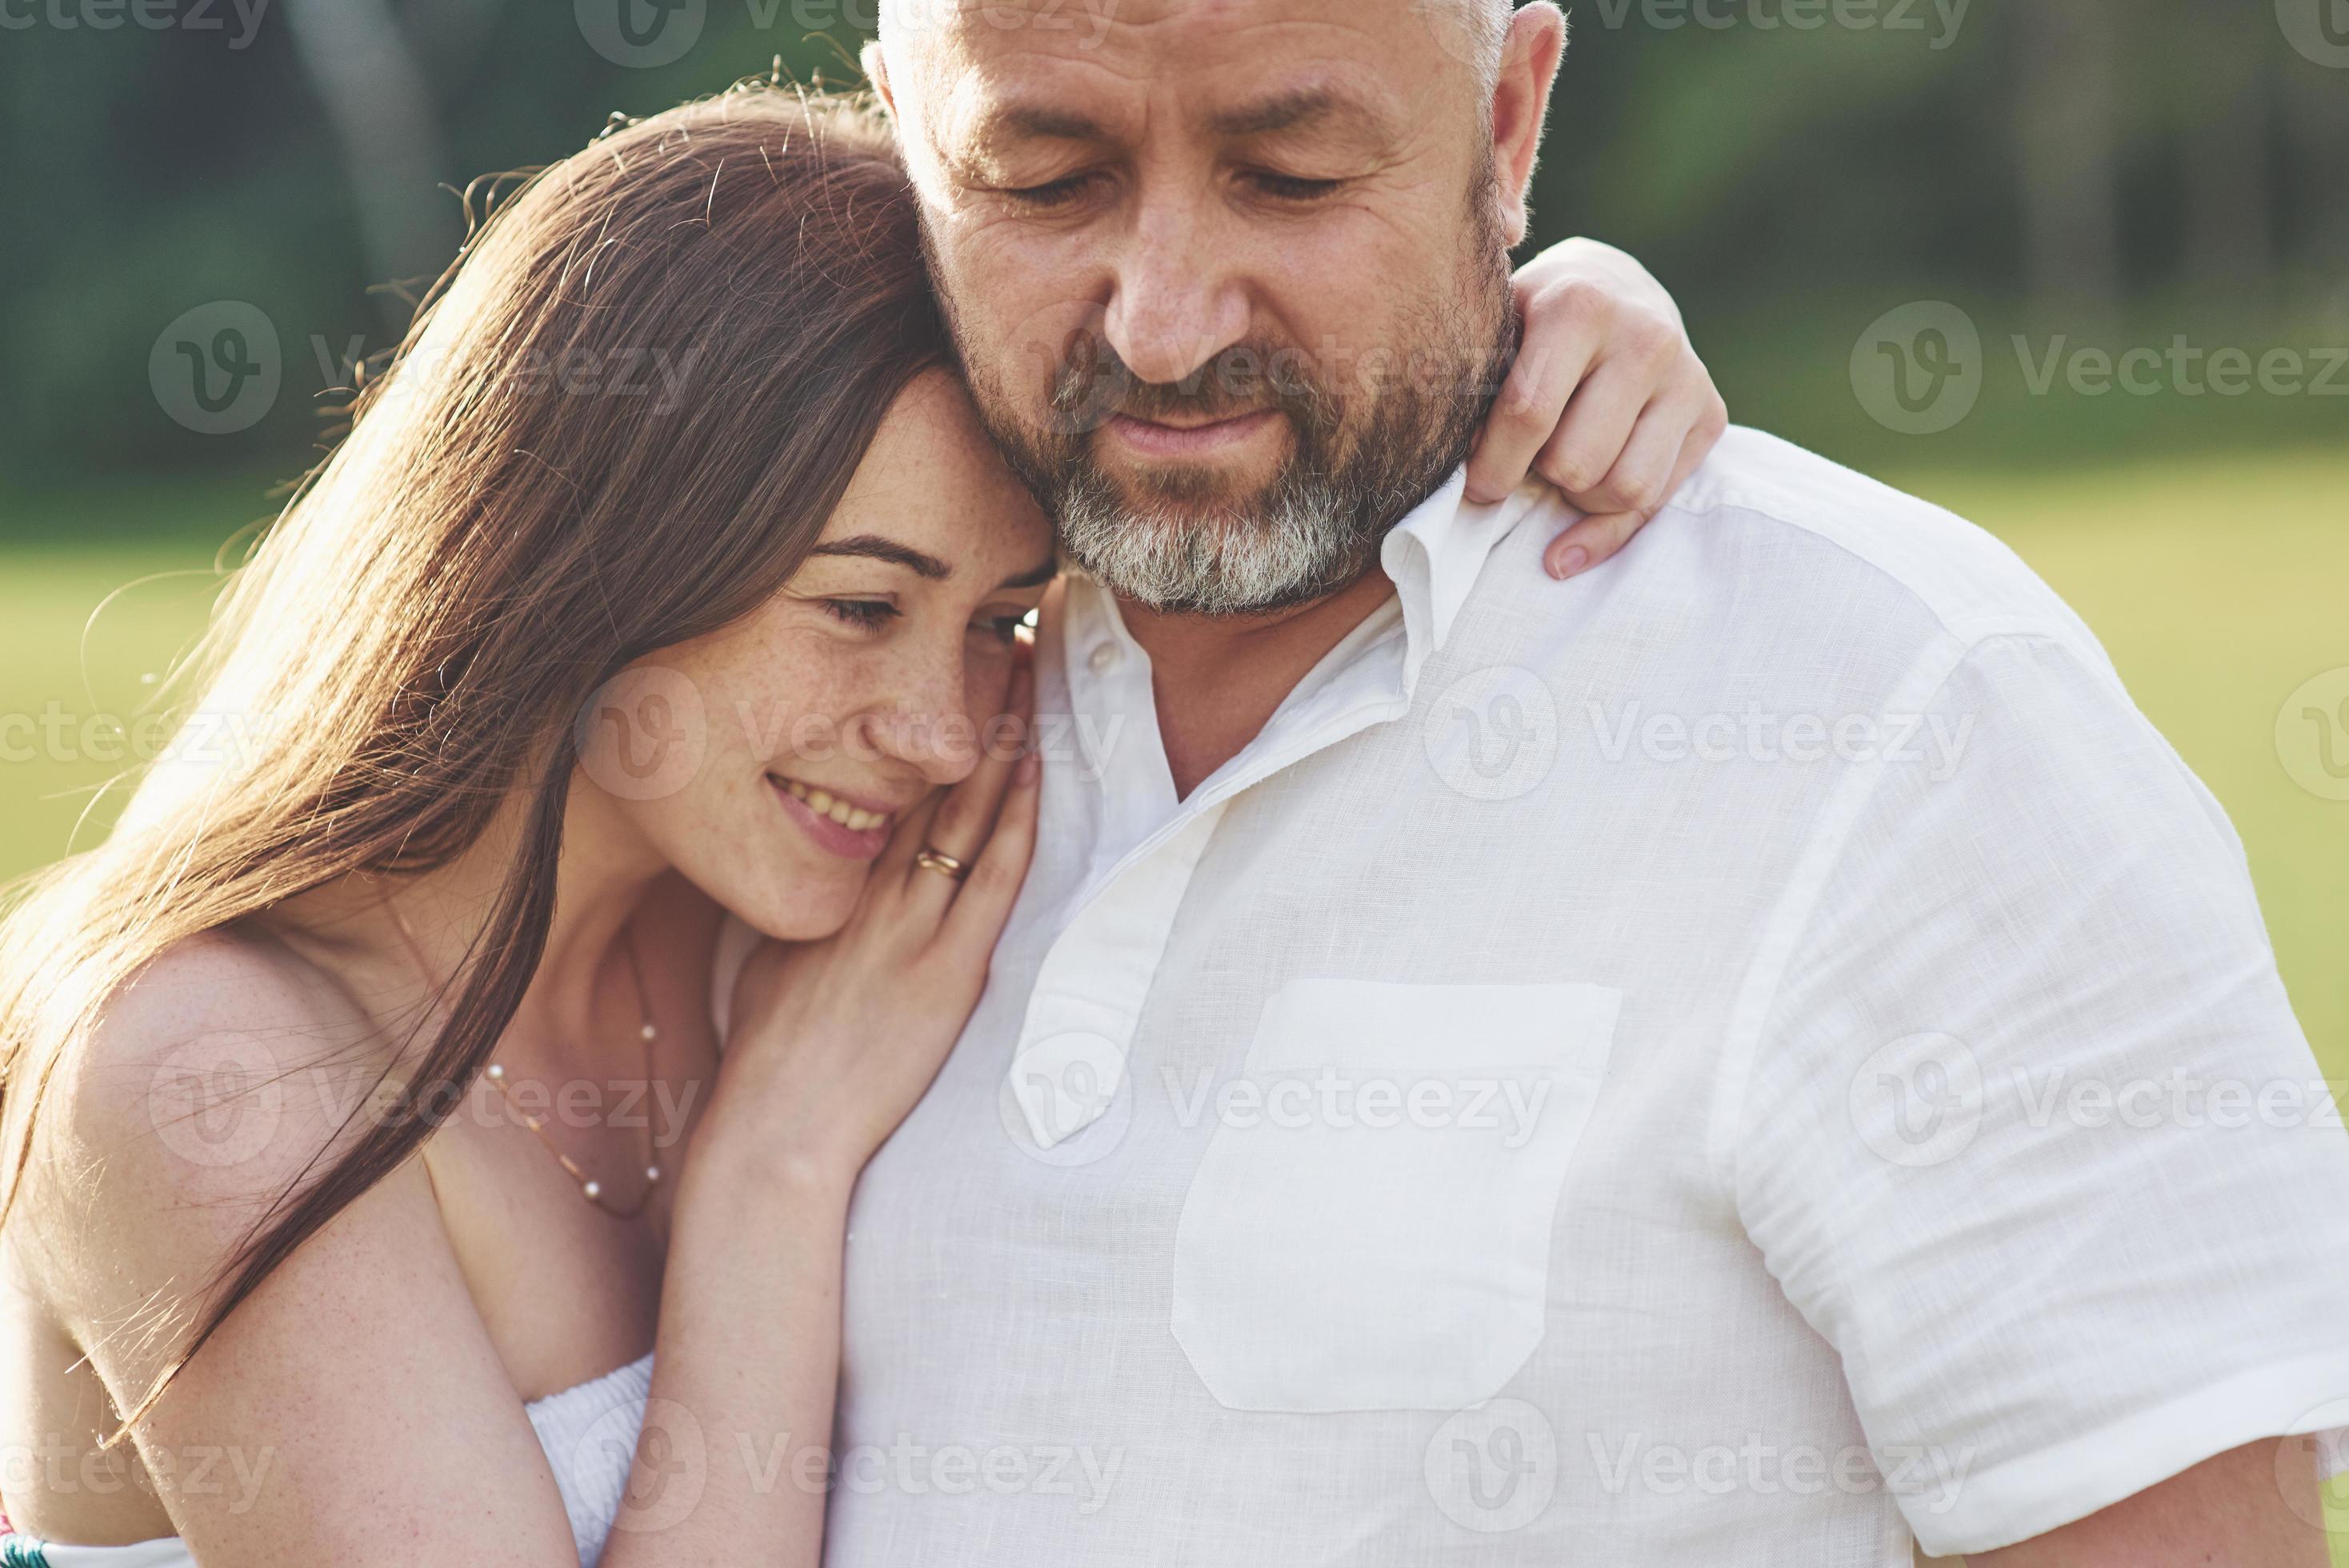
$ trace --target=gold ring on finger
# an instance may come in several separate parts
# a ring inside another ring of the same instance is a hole
[[[962,882],[969,872],[966,862],[926,845],[915,857],[915,864],[919,868],[938,873],[957,882]]]

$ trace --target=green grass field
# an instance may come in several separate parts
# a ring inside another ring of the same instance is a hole
[[[102,787],[127,769],[140,741],[151,755],[155,738],[141,734],[138,717],[156,698],[156,683],[202,624],[220,580],[211,567],[228,536],[268,510],[260,484],[230,482],[181,486],[127,483],[8,500],[0,506],[0,877],[12,876],[95,841],[113,814]]]

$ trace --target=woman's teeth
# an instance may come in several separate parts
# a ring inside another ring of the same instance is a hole
[[[836,799],[824,790],[811,789],[793,779],[781,779],[788,791],[816,813],[826,817],[854,831],[863,831],[885,827],[892,820],[889,814],[870,812],[854,807],[845,800]]]

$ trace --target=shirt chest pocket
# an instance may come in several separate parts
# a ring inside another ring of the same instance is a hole
[[[1172,1331],[1215,1398],[1231,1408],[1290,1412],[1461,1408],[1492,1398],[1526,1361],[1545,1331],[1551,1233],[1561,1187],[1605,1077],[1621,993],[1590,985],[1432,985],[1305,978],[1286,984],[1265,1006],[1238,1083],[1226,1086],[1216,1104],[1216,1124],[1179,1217],[1173,1286]]]

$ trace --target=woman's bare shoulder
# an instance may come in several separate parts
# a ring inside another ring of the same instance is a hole
[[[113,992],[87,1029],[55,1047],[20,1199],[41,1232],[85,1240],[105,1253],[150,1241],[152,1227],[171,1226],[199,1249],[233,1246],[257,1214],[351,1134],[367,1109],[366,1095],[393,1050],[349,995],[324,974],[265,935],[219,930],[175,943]]]

